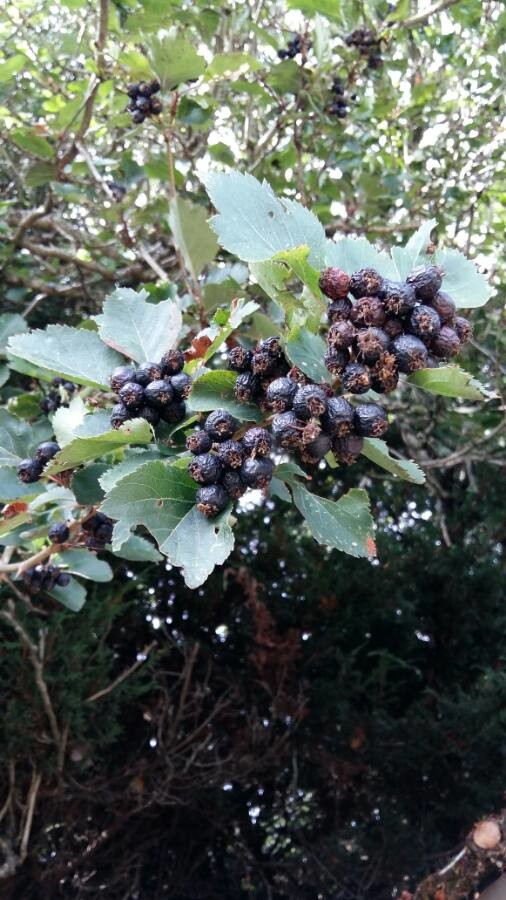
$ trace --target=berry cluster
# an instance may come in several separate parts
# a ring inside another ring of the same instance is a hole
[[[141,363],[136,370],[131,366],[122,366],[115,369],[110,377],[110,385],[120,398],[113,408],[111,414],[111,424],[115,429],[132,418],[143,418],[155,427],[161,420],[169,424],[177,424],[186,417],[186,405],[183,399],[188,395],[192,381],[191,377],[183,372],[184,354],[178,350],[169,350],[158,363],[150,362]]]
[[[154,96],[160,91],[161,87],[159,80],[153,80],[150,82],[141,82],[132,84],[127,87],[127,93],[130,99],[127,109],[132,115],[132,122],[135,124],[142,124],[147,117],[158,116],[162,111],[162,103],[159,97]]]
[[[217,409],[208,416],[202,429],[193,431],[187,438],[186,447],[194,455],[188,466],[189,474],[199,486],[196,497],[197,508],[208,517],[214,517],[224,510],[230,500],[239,499],[248,488],[265,489],[271,481],[274,466],[270,456],[272,445],[272,437],[264,427],[251,427],[241,436],[236,434],[239,428],[239,423],[227,410]]]
[[[328,107],[328,114],[337,116],[339,118],[345,118],[348,112],[349,104],[345,97],[345,89],[342,80],[337,76],[333,78],[331,90],[333,96],[332,101]],[[356,95],[354,94],[350,96],[352,100],[356,99]]]
[[[345,40],[346,45],[357,48],[361,56],[367,57],[367,62],[368,68],[377,69],[381,67],[383,63],[380,46],[381,42],[376,33],[368,29],[359,28],[353,31]]]
[[[467,320],[457,316],[455,304],[449,295],[441,291],[442,273],[438,267],[430,265],[417,267],[404,282],[396,282],[383,278],[374,269],[366,268],[349,275],[337,268],[328,268],[320,274],[320,289],[331,301],[328,308],[330,326],[327,336],[328,350],[324,358],[327,369],[338,378],[343,389],[354,394],[362,394],[371,389],[379,393],[390,393],[397,385],[400,372],[408,374],[418,369],[438,366],[439,362],[457,354],[462,344],[471,338],[471,326]],[[355,299],[354,304],[348,294]]]
[[[24,483],[32,483],[37,481],[40,477],[46,464],[53,458],[60,449],[58,443],[49,440],[38,445],[33,458],[27,458],[22,460],[17,467],[17,477]]]
[[[58,567],[51,564],[44,565],[40,564],[29,568],[23,573],[23,581],[30,593],[37,593],[43,590],[50,591],[56,586],[63,587],[67,586],[70,580],[70,575],[62,570]]]
[[[49,390],[40,403],[41,412],[47,415],[55,411],[62,406],[68,406],[68,396],[74,393],[76,389],[76,385],[57,376],[53,378],[51,383],[53,387]]]
[[[81,528],[85,535],[84,540],[85,546],[91,550],[100,550],[104,549],[106,545],[111,543],[114,523],[109,517],[100,512],[95,512],[86,519],[81,522]]]
[[[286,59],[290,58],[293,59],[297,54],[302,52],[303,46],[303,40],[301,35],[296,35],[291,39],[289,40],[286,49],[282,49],[278,50],[277,54],[280,59]]]

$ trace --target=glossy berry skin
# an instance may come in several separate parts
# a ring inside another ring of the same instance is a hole
[[[222,483],[224,488],[229,496],[233,499],[239,499],[245,492],[247,488],[242,479],[238,471],[230,470],[224,473]]]
[[[257,348],[257,352],[265,352],[272,356],[279,358],[283,357],[283,349],[279,337],[271,336],[259,342]]]
[[[74,393],[76,389],[76,385],[73,383],[68,381],[63,383],[63,388],[69,393]]]
[[[223,409],[217,409],[208,416],[205,422],[204,427],[206,431],[215,442],[222,442],[233,436],[238,427],[238,421],[227,411]]]
[[[201,454],[206,453],[211,450],[213,441],[206,431],[202,430],[195,430],[186,438],[186,449],[187,449],[194,454]]]
[[[407,284],[411,285],[415,290],[417,299],[431,301],[441,289],[442,281],[441,269],[436,266],[417,266],[406,279]]]
[[[41,476],[43,468],[43,462],[37,459],[27,458],[21,461],[17,467],[16,471],[18,479],[22,482],[27,484],[36,482]]]
[[[413,335],[406,334],[400,336],[392,341],[391,348],[392,352],[395,357],[399,371],[408,374],[412,372],[425,367],[427,358],[427,349],[424,343],[417,337]]]
[[[266,389],[266,398],[270,408],[277,412],[283,412],[291,409],[296,391],[298,386],[293,380],[287,377],[281,377],[271,382]]]
[[[199,489],[196,494],[196,504],[199,511],[208,518],[214,518],[228,506],[229,499],[228,494],[222,485],[218,484],[212,484],[214,485],[204,486]]]
[[[277,363],[277,357],[266,351],[258,351],[253,354],[251,365],[251,369],[254,374],[262,377],[270,374],[275,371]]]
[[[133,382],[128,382],[120,388],[118,393],[121,401],[128,410],[135,410],[140,407],[144,400],[144,391],[140,384]]]
[[[149,383],[144,390],[144,399],[147,404],[157,409],[165,407],[171,403],[174,397],[174,389],[169,379],[161,379]]]
[[[371,268],[364,268],[352,274],[350,281],[350,291],[354,297],[359,298],[369,296],[376,296],[378,292],[382,279],[378,272]]]
[[[370,403],[365,403],[356,407],[354,420],[356,433],[362,437],[370,437],[379,438],[388,430],[388,419],[386,411],[378,404]]]
[[[379,293],[379,297],[382,301],[387,315],[392,316],[405,316],[413,309],[416,303],[416,295],[414,287],[403,282],[396,282],[385,279],[382,282]]]
[[[303,461],[309,464],[317,464],[320,460],[324,458],[331,448],[332,444],[331,438],[328,434],[322,433],[313,441],[305,446],[301,455]]]
[[[110,420],[113,428],[117,429],[123,424],[131,418],[131,414],[123,403],[118,403],[112,407]]]
[[[361,330],[357,333],[356,342],[357,357],[368,365],[372,365],[378,360],[382,353],[388,349],[390,342],[390,338],[382,329],[375,327],[371,327]]]
[[[436,337],[439,333],[441,328],[441,320],[436,310],[429,306],[421,304],[415,307],[410,316],[409,321],[409,330],[423,340],[426,341]]]
[[[223,465],[231,469],[238,469],[241,467],[245,453],[242,442],[231,439],[220,444],[217,451],[217,455]],[[214,481],[220,480],[217,477]]]
[[[197,455],[189,462],[188,471],[193,480],[200,484],[206,485],[216,483],[220,481],[223,474],[223,465],[218,456],[209,453]]]
[[[332,450],[338,462],[348,465],[352,464],[356,461],[363,449],[363,437],[351,434],[343,438],[337,438],[333,441]]]
[[[344,389],[354,394],[359,394],[364,393],[370,388],[371,382],[369,370],[365,366],[360,363],[350,363],[345,368],[341,376],[341,382]]]
[[[300,446],[302,439],[302,430],[305,424],[299,420],[293,411],[289,411],[275,415],[272,421],[271,426],[272,434],[276,443],[285,449],[295,449]]]
[[[143,405],[134,413],[134,417],[142,418],[154,427],[159,423],[160,419],[160,410],[154,408],[153,406]],[[170,404],[168,407],[164,407],[164,409],[170,409]]]
[[[470,323],[466,318],[459,316],[455,318],[454,325],[454,329],[458,336],[461,343],[462,344],[468,343],[471,339],[473,334],[472,327]]]
[[[438,336],[431,342],[430,347],[432,354],[439,358],[447,358],[457,355],[460,349],[460,340],[457,332],[449,326],[444,325],[441,329]]]
[[[350,313],[350,320],[357,328],[361,328],[373,326],[376,327],[381,327],[385,320],[386,316],[384,304],[378,297],[361,297],[354,305]]]
[[[345,320],[349,319],[353,305],[350,299],[346,298],[338,299],[330,303],[327,311],[327,315],[329,322],[333,323],[341,320]]]
[[[440,290],[430,302],[430,304],[434,310],[438,313],[442,324],[453,325],[456,317],[456,306],[452,298],[446,293]]]
[[[335,350],[329,349],[324,356],[324,364],[329,372],[334,375],[340,375],[350,360],[350,353],[348,349]]]
[[[173,349],[163,355],[160,363],[164,376],[168,376],[175,375],[182,371],[185,361],[184,355],[182,351]]]
[[[327,407],[327,397],[324,391],[317,385],[310,384],[299,387],[294,398],[293,408],[295,414],[299,419],[306,420],[314,416],[319,416],[323,414]]]
[[[268,458],[250,458],[245,460],[240,471],[241,478],[243,482],[247,487],[259,489],[266,488],[271,481],[274,467],[273,461]]]
[[[272,448],[272,439],[271,435],[265,428],[259,427],[251,427],[244,435],[242,439],[244,450],[247,455],[258,456],[264,457],[269,455]]]
[[[319,280],[319,286],[321,291],[332,300],[339,300],[347,297],[350,287],[350,276],[339,268],[335,267],[330,267],[322,271]]]
[[[347,349],[351,345],[356,335],[356,330],[354,326],[350,321],[344,320],[339,320],[330,326],[327,338],[328,346],[333,350]]]
[[[62,588],[67,586],[70,582],[70,575],[65,572],[60,572],[57,576],[55,580],[55,585]]]
[[[354,421],[354,408],[344,397],[333,397],[328,399],[326,413],[322,416],[321,423],[323,428],[329,435],[343,437],[350,433],[353,429]]]
[[[47,441],[38,445],[35,452],[35,457],[45,463],[49,462],[61,449],[59,443],[52,441]]]
[[[258,377],[249,372],[244,372],[246,373],[239,374],[235,384],[234,392],[237,400],[244,403],[250,402],[256,399],[260,393],[260,381]]]
[[[62,523],[56,523],[51,526],[48,532],[48,536],[51,543],[58,544],[65,543],[68,539],[70,534],[69,529],[65,523],[61,522]]]
[[[144,362],[139,365],[136,374],[136,380],[140,385],[144,387],[152,381],[163,379],[163,374],[162,366],[156,363],[150,362]]]
[[[186,413],[186,405],[183,401],[175,400],[170,404],[161,410],[161,419],[168,424],[177,424],[184,420]]]
[[[253,351],[241,346],[236,346],[228,351],[227,357],[228,367],[232,370],[240,373],[250,371],[253,355]]]
[[[187,397],[190,391],[192,384],[192,379],[188,374],[181,372],[170,377],[170,382],[176,396],[183,399]]]

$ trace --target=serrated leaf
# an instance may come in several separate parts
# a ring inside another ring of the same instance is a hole
[[[119,64],[123,66],[128,70],[129,78],[132,80],[137,79],[150,81],[153,77],[154,73],[145,55],[136,50],[130,49],[119,54],[118,59]]]
[[[52,159],[54,155],[54,150],[49,141],[37,134],[35,130],[28,128],[20,128],[10,133],[10,137],[16,145],[30,154],[43,159]]]
[[[70,549],[62,552],[56,555],[56,564],[63,566],[68,572],[96,582],[105,583],[111,581],[113,577],[113,572],[111,566],[105,561],[100,559],[95,555],[84,549]]]
[[[397,275],[396,265],[388,254],[375,248],[365,237],[353,237],[347,236],[334,242],[327,239],[325,249],[325,265],[338,267],[350,274],[362,268],[369,267],[375,268],[383,277],[395,279]]]
[[[248,403],[244,404],[237,401],[234,392],[234,388],[237,377],[236,373],[227,371],[216,370],[204,374],[194,380],[187,402],[188,409],[195,412],[204,411],[211,411],[218,408],[224,408],[240,420],[261,421],[261,413],[257,406]]]
[[[185,37],[174,34],[170,34],[161,39],[154,38],[150,42],[148,53],[151,61],[152,67],[162,84],[163,89],[171,90],[181,83],[198,77],[204,73],[206,66],[204,58],[197,53],[193,46]]]
[[[292,250],[286,251],[276,254],[274,260],[280,260],[286,263],[292,271],[309,290],[317,303],[316,306],[321,317],[327,310],[327,305],[319,288],[319,271],[313,267],[308,263],[309,247],[299,247]]]
[[[176,197],[171,200],[168,220],[176,245],[183,257],[186,267],[195,280],[202,271],[214,258],[219,246],[215,235],[207,221],[208,215],[205,208],[180,197]]]
[[[366,491],[359,489],[352,489],[336,502],[322,498],[309,492],[302,485],[294,484],[292,488],[294,501],[297,507],[302,514],[313,536],[319,543],[339,550],[356,557],[366,557],[374,555],[373,523],[369,508],[369,498]]]
[[[283,482],[277,476],[273,476],[270,483],[269,488],[269,493],[273,496],[277,496],[282,500],[286,502],[291,503],[292,499],[291,495]]]
[[[16,53],[8,59],[0,63],[0,84],[10,81],[13,77],[24,69],[26,69],[29,64],[27,57],[20,53]]]
[[[94,317],[98,327],[100,338],[108,345],[136,362],[159,361],[165,352],[175,346],[182,326],[182,315],[178,305],[171,298],[157,304],[147,303],[148,292],[144,290],[136,291],[129,288],[118,288],[106,298],[102,313]]]
[[[423,484],[425,481],[425,476],[423,472],[417,464],[411,460],[400,459],[392,457],[386,442],[379,439],[369,438],[365,438],[362,453],[367,458],[381,467],[404,480],[417,484]]]
[[[211,172],[202,178],[212,202],[219,213],[210,220],[222,246],[242,259],[251,262],[268,260],[278,252],[305,245],[310,248],[309,263],[314,266],[320,266],[324,258],[325,236],[324,229],[314,214],[296,201],[277,198],[267,181],[261,183],[251,175],[232,171],[228,173]]]
[[[483,306],[488,300],[492,293],[492,289],[485,276],[478,272],[474,263],[457,250],[449,249],[447,250],[438,250],[435,255],[435,262],[444,270],[442,290],[450,294],[458,308],[477,308]]]
[[[324,340],[318,335],[312,333],[304,328],[297,326],[291,330],[286,343],[286,353],[291,362],[314,381],[332,383],[332,377],[326,368],[323,361],[327,349]]]
[[[1,315],[0,316],[0,356],[4,356],[4,351],[9,337],[15,334],[22,332],[26,330],[26,322],[22,315],[6,313]]]
[[[108,388],[108,377],[115,367],[124,364],[124,359],[118,354],[103,343],[96,332],[59,325],[50,325],[44,330],[37,330],[16,335],[9,339],[7,349],[12,356],[29,362],[53,375],[63,376],[75,382],[96,387]]]
[[[432,393],[443,396],[473,400],[490,399],[493,395],[475,378],[457,365],[449,365],[438,368],[432,369],[421,369],[408,376],[407,382]]]
[[[274,470],[274,474],[281,480],[289,484],[294,484],[298,483],[296,479],[299,478],[303,478],[310,481],[310,476],[297,464],[291,460],[288,462],[279,463]]]
[[[107,495],[101,507],[104,513],[119,522],[120,528],[116,529],[116,544],[125,542],[130,535],[130,531],[139,525],[143,525],[153,536],[159,545],[163,544],[180,521],[195,504],[196,485],[184,468],[164,464],[160,461],[152,461],[146,463],[134,472],[127,475],[118,482]]]
[[[77,503],[84,505],[94,505],[100,503],[104,497],[104,492],[99,483],[99,478],[107,469],[106,463],[92,463],[79,469],[74,475],[72,479],[71,486]]]
[[[134,419],[124,423],[119,429],[110,429],[97,435],[85,436],[78,435],[59,451],[49,464],[44,471],[44,475],[50,475],[74,468],[86,462],[105,455],[130,444],[142,444],[150,443],[153,439],[152,427],[143,419]]]
[[[107,469],[99,479],[99,482],[104,491],[108,492],[125,476],[135,471],[149,461],[159,459],[159,452],[147,450],[135,454],[123,460],[112,467]]]
[[[39,482],[31,484],[24,484],[19,481],[13,468],[4,467],[0,469],[0,501],[5,502],[16,500],[21,498],[25,500],[44,491],[45,486]]]
[[[64,587],[55,586],[49,593],[55,599],[68,609],[74,612],[79,612],[83,607],[86,601],[86,590],[75,578],[71,577],[68,585]]]
[[[121,548],[114,551],[116,556],[130,561],[149,562],[158,562],[162,560],[163,556],[149,540],[139,535],[131,534],[126,541],[122,544]]]
[[[411,271],[418,265],[425,264],[429,261],[425,251],[430,241],[431,233],[438,223],[435,219],[431,219],[418,228],[418,230],[413,234],[404,247],[393,247],[391,253],[396,266],[399,280],[405,280]]]
[[[30,450],[34,443],[33,432],[30,426],[26,423],[11,415],[4,409],[0,409],[0,467],[5,466],[14,466],[18,464],[22,458],[26,458],[29,454]]]
[[[225,53],[216,53],[206,71],[206,79],[217,77],[229,77],[237,72],[241,69],[246,70],[256,71],[262,67],[261,63],[253,56],[247,53],[240,51],[234,51]]]
[[[76,430],[82,423],[87,412],[86,406],[80,396],[78,394],[70,400],[68,407],[60,407],[51,418],[56,440],[62,448],[74,438]]]
[[[234,537],[228,521],[228,514],[226,513],[218,519],[210,520],[193,507],[180,522],[160,547],[161,551],[166,554],[170,562],[181,569],[185,582],[189,588],[194,589],[203,584],[216,566],[222,564],[228,557],[234,548]]]

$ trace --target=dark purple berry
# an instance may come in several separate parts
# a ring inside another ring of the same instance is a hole
[[[441,328],[441,320],[435,309],[430,306],[424,305],[417,305],[411,313],[409,320],[409,330],[423,340],[426,341],[436,337],[439,333]]]
[[[173,349],[165,353],[162,357],[160,364],[164,376],[168,376],[175,375],[182,371],[185,363],[185,360],[183,352],[179,350]]]
[[[433,299],[441,288],[442,282],[442,271],[439,267],[431,265],[427,266],[422,265],[415,268],[406,279],[407,284],[411,285],[415,290],[417,298],[429,301]]]
[[[361,328],[373,326],[376,327],[381,327],[385,320],[386,316],[384,304],[378,297],[373,296],[369,297],[362,297],[354,304],[350,313],[350,320],[356,327]]]
[[[56,523],[51,526],[48,532],[48,536],[50,541],[55,544],[60,544],[65,543],[68,539],[70,534],[68,526],[63,522],[59,523]]]
[[[63,386],[64,390],[71,394],[75,392],[76,388],[76,386],[73,382],[69,382],[67,381],[63,383]]]
[[[186,448],[194,454],[200,454],[207,453],[212,447],[212,439],[205,430],[195,430],[186,438]]]
[[[254,374],[262,377],[273,373],[277,364],[277,358],[267,351],[258,351],[253,354],[251,365],[251,369]]]
[[[389,393],[397,387],[399,376],[397,362],[395,357],[392,353],[388,352],[382,354],[374,366],[371,371],[371,388],[378,393]]]
[[[65,572],[60,572],[57,576],[55,580],[55,585],[62,588],[66,587],[70,582],[70,575]]]
[[[333,441],[332,448],[334,454],[338,462],[349,465],[354,463],[357,459],[362,451],[363,447],[363,438],[355,434],[351,434],[342,438],[337,438]]]
[[[181,372],[170,377],[170,382],[177,397],[184,399],[189,395],[192,384],[192,379],[188,374]]]
[[[295,395],[293,403],[293,407],[296,417],[303,420],[307,420],[314,416],[320,416],[325,412],[327,405],[327,397],[323,389],[317,385],[311,384],[299,387]]]
[[[161,419],[168,424],[177,424],[184,420],[186,415],[186,404],[182,401],[176,400],[161,410]]]
[[[427,349],[424,343],[418,337],[408,334],[400,336],[392,341],[391,350],[396,360],[399,371],[408,374],[414,371],[425,367],[427,358]]]
[[[132,98],[135,98],[139,93],[139,83],[132,83],[127,86],[126,91],[127,95]]]
[[[118,392],[121,387],[128,382],[134,382],[136,379],[136,373],[134,367],[122,366],[114,369],[109,379],[109,383],[114,391]]]
[[[136,374],[136,381],[144,387],[150,382],[163,379],[164,375],[161,365],[151,362],[144,362],[139,365]]]
[[[342,349],[340,350],[331,350],[327,351],[324,357],[324,364],[329,372],[334,375],[340,375],[350,360],[350,352],[346,349]]]
[[[268,458],[247,458],[244,462],[241,468],[240,474],[243,482],[246,486],[251,488],[262,489],[266,488],[271,481],[274,467],[273,461]]]
[[[151,97],[149,103],[149,113],[152,115],[160,115],[163,109],[163,105],[161,100],[157,97]]]
[[[404,282],[396,282],[385,279],[382,282],[379,293],[379,297],[382,301],[386,312],[388,316],[403,316],[408,314],[414,307],[416,303],[416,295],[414,287]]]
[[[365,393],[371,387],[369,369],[360,363],[350,363],[345,368],[341,376],[341,384],[345,390],[355,394]]]
[[[26,458],[21,461],[17,467],[17,476],[20,481],[24,483],[31,483],[35,482],[39,479],[43,469],[43,465],[42,461],[38,459]]]
[[[333,301],[346,298],[350,289],[350,276],[342,270],[336,267],[330,267],[322,271],[319,280],[319,286],[322,292]]]
[[[227,358],[229,368],[237,372],[246,372],[250,370],[253,356],[253,351],[241,346],[236,346],[228,351]]]
[[[256,426],[247,430],[242,439],[244,450],[247,455],[256,456],[268,456],[272,447],[272,438],[269,432],[264,428]]]
[[[372,365],[378,360],[382,353],[388,349],[390,343],[390,339],[386,332],[379,328],[375,327],[371,327],[359,331],[356,338],[356,345],[357,357],[362,361],[368,365]]]
[[[292,408],[294,397],[298,386],[293,380],[287,377],[282,377],[270,382],[266,390],[266,399],[270,408],[276,412],[283,412]]]
[[[131,414],[123,403],[118,403],[113,406],[111,412],[111,417],[110,419],[112,427],[116,429],[118,428],[132,417]]]
[[[358,435],[362,437],[372,437],[379,438],[388,430],[388,419],[386,411],[380,406],[374,403],[365,403],[355,407],[355,429]]]
[[[275,336],[272,336],[260,341],[256,349],[256,352],[265,352],[272,356],[279,358],[283,357],[283,349],[279,337]]]
[[[136,410],[141,406],[144,400],[144,391],[141,385],[136,382],[128,382],[120,388],[118,393],[121,401],[128,410]]]
[[[377,295],[382,279],[378,272],[371,268],[364,268],[352,274],[350,281],[350,291],[355,298],[370,297]]]
[[[138,96],[135,101],[135,108],[140,110],[145,114],[149,111],[150,105],[149,98],[142,96]]]
[[[188,466],[188,471],[193,480],[200,484],[213,484],[219,482],[223,474],[223,465],[220,459],[215,455],[211,453],[205,453],[193,457]]]
[[[472,327],[470,323],[466,318],[460,316],[456,316],[454,323],[454,328],[460,340],[461,344],[465,344],[469,342],[473,335]]]
[[[218,484],[200,487],[196,494],[196,506],[199,511],[208,518],[214,518],[228,506],[229,499],[228,494],[222,485]]]
[[[146,117],[144,112],[138,109],[136,109],[132,114],[132,122],[135,124],[141,124],[144,122],[145,118]]]
[[[449,326],[442,326],[438,336],[431,342],[430,347],[432,354],[439,358],[447,358],[457,355],[460,349],[460,341],[458,333]]]
[[[302,439],[302,431],[304,427],[304,423],[298,419],[293,411],[281,413],[274,416],[271,425],[272,435],[277,444],[285,449],[295,449],[301,445]]]
[[[331,437],[327,434],[321,433],[314,441],[304,446],[301,456],[303,462],[311,465],[315,465],[322,459],[323,459],[330,450],[332,445]]]
[[[327,403],[327,409],[321,420],[324,431],[333,436],[343,437],[350,433],[353,429],[354,417],[354,408],[344,397],[330,397]]]
[[[61,449],[58,443],[53,441],[48,441],[40,444],[37,446],[35,453],[36,458],[44,463],[49,462]]]
[[[430,302],[430,304],[440,317],[442,324],[453,326],[456,315],[456,306],[452,298],[446,293],[440,290]]]
[[[221,409],[217,409],[208,416],[204,425],[205,430],[209,434],[213,441],[220,442],[224,441],[233,436],[238,427],[239,423],[227,410]]]
[[[152,406],[146,405],[142,405],[133,415],[133,417],[142,418],[154,427],[159,423],[160,419],[160,410],[156,409]],[[170,409],[171,405],[163,408],[165,410]]]
[[[234,391],[236,399],[240,402],[246,403],[255,400],[259,395],[261,387],[259,378],[251,373],[246,371],[245,373],[239,374],[236,381]]]
[[[384,332],[388,335],[390,339],[393,339],[404,333],[404,325],[402,319],[392,316],[386,319],[383,325]]]
[[[161,379],[149,383],[144,390],[144,399],[147,404],[157,409],[160,409],[170,404],[174,397],[174,389],[169,379]]]
[[[222,483],[228,495],[233,499],[238,499],[244,494],[247,489],[238,471],[230,470],[224,473]]]
[[[346,320],[339,320],[331,325],[327,337],[327,342],[330,349],[335,350],[346,349],[352,344],[356,334],[356,329],[350,321]]]
[[[333,323],[341,320],[345,320],[349,319],[353,305],[349,298],[341,298],[330,303],[327,312],[327,316],[330,323]]]
[[[217,450],[217,455],[223,464],[225,466],[231,469],[239,469],[241,466],[244,458],[245,452],[242,442],[231,439],[220,444]],[[213,481],[219,480],[217,477]]]

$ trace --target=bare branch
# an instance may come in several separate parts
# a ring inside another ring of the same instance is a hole
[[[460,0],[440,0],[413,16],[406,19],[400,23],[401,27],[408,28],[414,28],[423,23],[430,17],[439,13],[456,4]]]
[[[146,662],[147,657],[149,653],[156,645],[158,641],[153,641],[143,649],[142,654],[145,658],[136,660],[137,661],[117,677],[111,684],[92,695],[86,698],[86,702],[93,702],[112,692],[117,686],[125,680]]]

